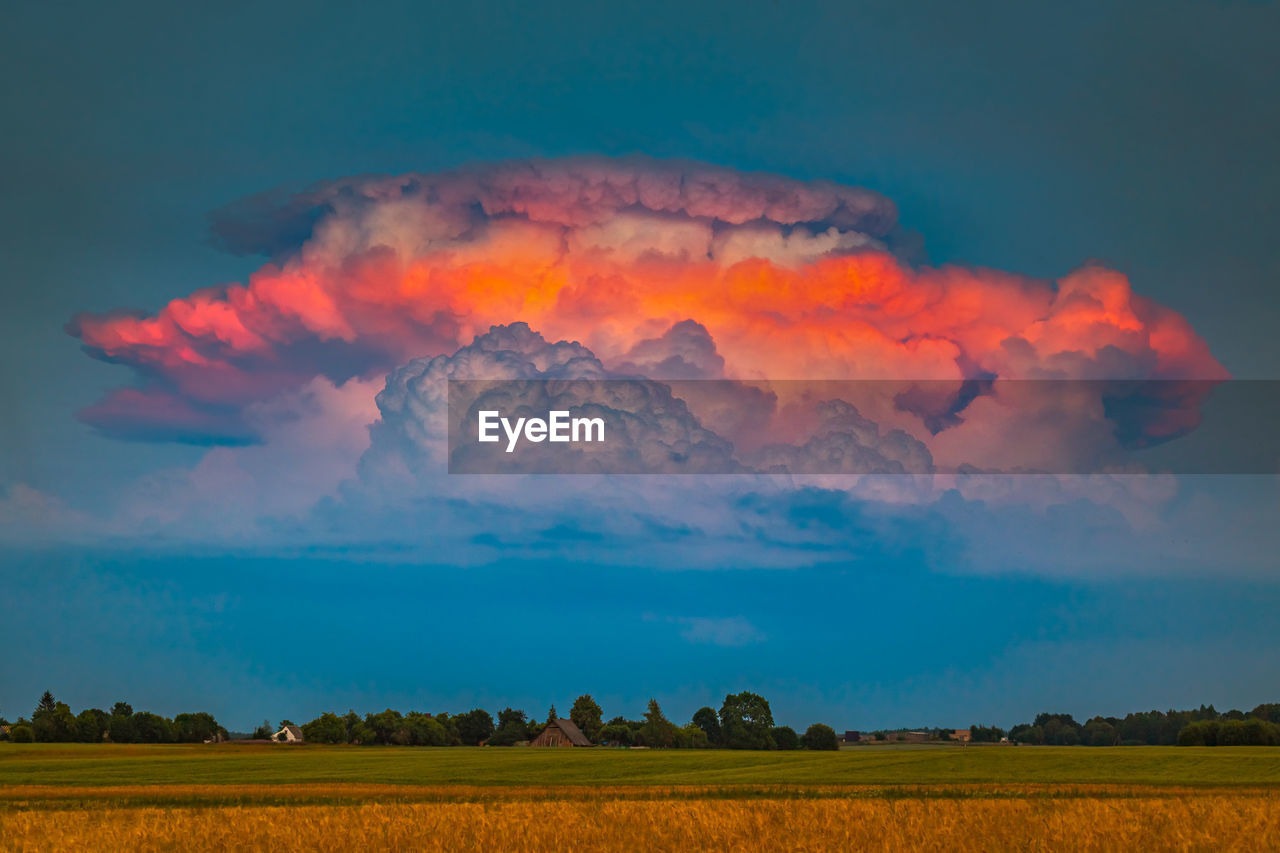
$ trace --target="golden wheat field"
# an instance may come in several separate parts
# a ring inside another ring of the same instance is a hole
[[[6,790],[6,807],[0,813],[0,847],[7,851],[97,850],[102,851],[340,850],[683,851],[1011,850],[1266,851],[1280,848],[1280,792],[1264,789],[1173,789],[1112,786],[1057,788],[1050,786],[824,790],[820,792],[752,790],[596,788],[591,790],[432,788],[392,791],[332,785],[284,792],[286,798],[273,805],[204,805],[194,787],[182,794],[188,804],[143,805],[146,791],[69,791],[55,797],[47,789]],[[379,800],[341,804],[309,803],[311,797]]]

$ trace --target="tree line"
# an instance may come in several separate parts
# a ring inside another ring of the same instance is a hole
[[[652,698],[640,720],[617,716],[605,721],[602,708],[589,693],[576,698],[568,717],[594,745],[663,748],[790,749],[836,750],[840,744],[833,728],[817,722],[800,734],[788,726],[775,725],[768,700],[756,693],[727,694],[719,710],[701,707],[684,726],[667,719],[657,700]],[[544,722],[531,721],[523,710],[504,708],[495,717],[479,708],[457,714],[386,710],[361,716],[352,710],[343,715],[327,712],[299,726],[306,742],[329,744],[426,746],[511,746],[532,741],[558,714],[553,705]],[[230,739],[230,735],[208,712],[183,713],[171,719],[146,711],[135,712],[127,702],[116,702],[110,711],[91,708],[76,714],[46,690],[29,719],[21,718],[11,726],[0,717],[0,725],[9,726],[8,739],[17,742],[191,743]],[[253,732],[254,739],[268,739],[293,721],[283,720],[275,728],[267,720]]]
[[[567,717],[594,745],[663,748],[794,749],[835,750],[840,746],[834,729],[822,723],[812,724],[802,736],[788,726],[775,726],[768,700],[756,693],[746,692],[727,695],[719,711],[707,706],[699,709],[685,726],[668,720],[656,699],[650,699],[640,720],[616,716],[606,721],[601,707],[589,693],[577,697]],[[344,716],[329,712],[299,726],[306,742],[332,744],[423,746],[512,746],[534,740],[559,715],[552,705],[544,722],[531,721],[525,711],[506,707],[493,716],[481,708],[457,714],[386,711],[361,716],[350,710]],[[265,723],[260,732],[270,729]],[[293,724],[286,720],[280,726]]]
[[[45,691],[29,719],[21,718],[11,725],[0,717],[0,726],[9,726],[8,739],[14,742],[73,742],[96,743],[108,740],[117,743],[196,743],[227,738],[228,734],[208,712],[180,713],[172,719],[146,711],[135,712],[128,702],[116,702],[109,711],[91,707],[75,715],[66,703],[58,702],[50,691]]]
[[[1032,722],[1013,726],[1007,734],[1011,741],[1028,744],[1105,746],[1126,745],[1179,745],[1183,746],[1260,745],[1280,746],[1280,703],[1259,704],[1248,713],[1237,710],[1219,712],[1211,705],[1184,711],[1171,710],[1130,713],[1123,718],[1094,716],[1081,725],[1069,714],[1041,713]]]

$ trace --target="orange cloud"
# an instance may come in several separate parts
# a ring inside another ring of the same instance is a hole
[[[727,377],[789,379],[1031,377],[1098,378],[1221,378],[1226,373],[1183,317],[1134,291],[1124,275],[1095,265],[1081,268],[1055,283],[988,269],[916,267],[894,253],[900,234],[891,202],[869,191],[696,165],[634,160],[589,159],[510,164],[437,176],[355,179],[329,184],[273,207],[249,208],[219,230],[234,248],[271,250],[277,257],[243,284],[198,291],[170,303],[154,315],[80,315],[69,327],[95,356],[134,367],[143,388],[120,392],[81,413],[86,421],[113,434],[219,440],[244,438],[236,412],[324,376],[335,382],[373,378],[412,358],[453,352],[496,324],[525,321],[551,339],[580,340],[611,368],[682,321],[695,320],[711,334]],[[311,223],[309,238],[288,252],[286,236],[300,232],[299,222]]]

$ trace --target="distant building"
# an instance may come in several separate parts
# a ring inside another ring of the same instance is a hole
[[[861,740],[862,736],[861,732],[853,730],[846,730],[842,739],[845,744],[857,743]]]
[[[300,743],[304,742],[304,738],[302,730],[297,725],[286,725],[273,735],[271,739],[276,742],[285,743]]]
[[[529,745],[536,747],[587,747],[594,746],[591,742],[571,720],[559,718],[549,722],[543,730]]]
[[[913,743],[927,743],[930,739],[929,733],[925,731],[908,731],[892,733],[888,735],[890,741]]]
[[[952,735],[952,739],[958,741],[968,743],[971,738],[971,733],[970,729],[956,729]]]

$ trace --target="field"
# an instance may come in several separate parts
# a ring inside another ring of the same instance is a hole
[[[354,748],[350,747],[29,745],[0,744],[0,850],[343,849],[627,850],[1084,849],[1273,850],[1280,835],[1280,750],[1261,748],[1191,748],[869,747],[831,753],[587,750]]]

